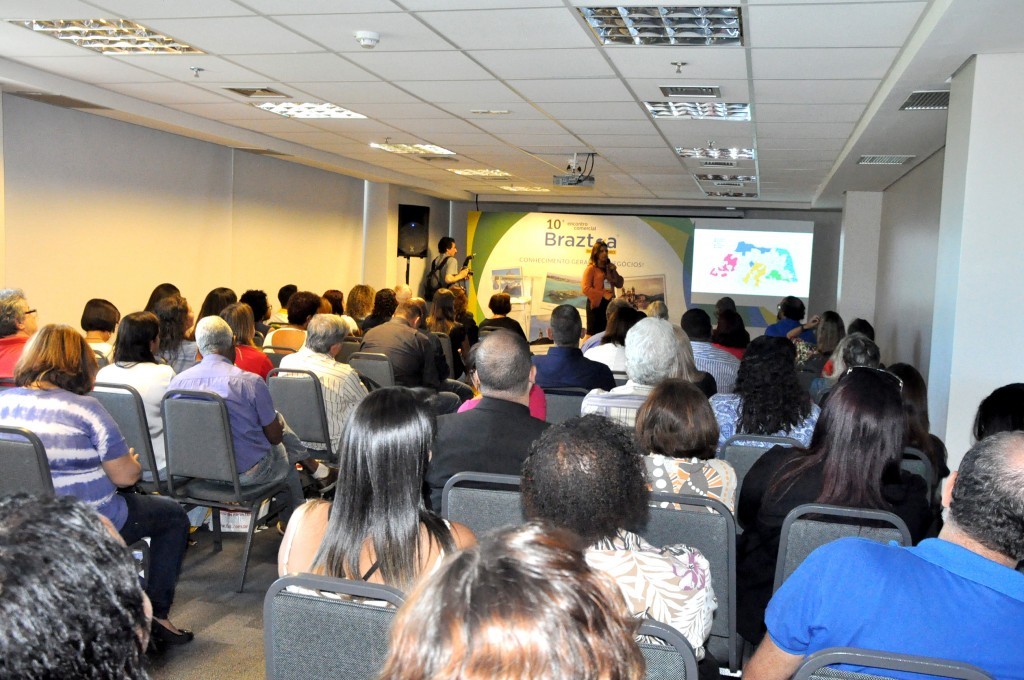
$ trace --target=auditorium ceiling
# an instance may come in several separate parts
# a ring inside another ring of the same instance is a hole
[[[455,200],[574,204],[804,208],[839,208],[845,191],[881,191],[943,146],[947,111],[940,108],[901,109],[915,91],[927,106],[941,106],[952,75],[973,54],[1023,50],[1024,3],[1019,0],[750,0],[702,5],[613,4],[581,0],[0,0],[0,87],[6,91],[138,124]],[[137,54],[102,33],[116,20],[128,20],[166,37],[158,54]],[[275,103],[335,105],[343,118],[304,118],[293,105],[286,116],[259,107]],[[107,53],[54,37],[57,28],[65,38],[96,27]],[[368,50],[356,38],[357,31],[379,34],[379,44]],[[890,157],[891,164],[860,165],[863,156]],[[553,175],[570,175],[569,186],[555,186]],[[572,179],[588,173],[594,177],[593,187]],[[417,145],[425,145],[427,154],[399,153]]]

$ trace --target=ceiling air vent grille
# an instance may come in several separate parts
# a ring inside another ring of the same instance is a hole
[[[858,161],[858,165],[902,165],[916,157],[912,155],[862,155]]]
[[[701,163],[701,167],[708,168],[733,168],[737,166],[737,162],[734,160],[703,160]]]
[[[711,184],[716,187],[727,187],[742,188],[745,186],[744,182],[736,181],[716,181]]]
[[[950,91],[914,91],[910,95],[900,108],[900,110],[947,110],[949,106]]]
[[[261,99],[288,99],[289,95],[286,94],[269,87],[262,87],[260,88],[224,88],[227,90],[246,98]]]
[[[696,97],[721,98],[721,92],[719,86],[660,86],[660,90],[663,96],[668,97]]]

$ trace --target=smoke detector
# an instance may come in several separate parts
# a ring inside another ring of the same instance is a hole
[[[357,31],[354,35],[358,43],[365,49],[374,49],[380,40],[380,34],[372,31]]]

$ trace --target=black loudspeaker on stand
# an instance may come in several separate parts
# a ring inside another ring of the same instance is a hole
[[[407,258],[405,283],[410,283],[410,265],[412,257],[425,258],[428,253],[429,207],[424,206],[408,205],[399,204],[398,217],[398,256]]]

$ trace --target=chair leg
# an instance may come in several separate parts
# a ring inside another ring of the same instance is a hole
[[[246,573],[251,548],[260,504],[256,504],[250,511],[249,518],[249,525],[247,533],[246,543],[244,549],[241,570],[239,578],[237,592],[243,592]]]
[[[213,537],[215,548],[215,552],[219,552],[222,550],[221,519],[219,508],[211,508],[212,515]]]

